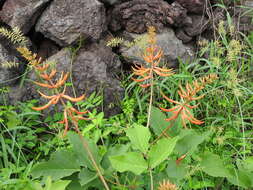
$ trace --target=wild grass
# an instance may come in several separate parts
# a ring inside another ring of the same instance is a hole
[[[181,190],[198,189],[253,189],[252,129],[253,117],[253,42],[252,38],[253,34],[243,35],[236,31],[231,22],[227,27],[222,21],[217,28],[217,39],[199,42],[199,54],[197,59],[190,63],[180,62],[178,70],[172,70],[161,66],[162,49],[156,44],[154,27],[149,29],[147,46],[142,54],[146,65],[135,65],[132,69],[133,73],[122,82],[126,90],[126,95],[122,103],[122,113],[105,119],[103,112],[98,113],[95,107],[101,103],[102,97],[94,94],[84,100],[84,96],[78,97],[72,97],[66,94],[66,82],[69,77],[68,73],[58,72],[57,65],[42,61],[39,57],[24,46],[17,49],[27,60],[31,68],[37,73],[38,81],[33,81],[36,85],[46,89],[47,93],[39,91],[40,95],[49,102],[39,107],[37,101],[23,103],[19,106],[11,106],[5,105],[1,107],[0,134],[0,189],[10,190],[15,189],[39,190],[44,189],[89,189],[111,189],[115,190],[136,189]],[[41,117],[44,110],[62,103],[63,111],[52,116]],[[8,31],[3,30],[2,35],[9,35]],[[64,124],[63,136],[60,128]],[[72,129],[78,133],[67,132]],[[16,39],[12,42],[23,42]],[[87,115],[90,119],[86,119],[83,114]]]

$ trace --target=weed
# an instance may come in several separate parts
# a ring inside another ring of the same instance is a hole
[[[93,94],[84,101],[84,95],[79,97],[71,97],[66,93],[68,73],[58,73],[56,63],[42,62],[38,57],[23,46],[17,49],[29,62],[30,67],[36,71],[38,78],[34,83],[42,88],[46,88],[48,95],[39,90],[40,95],[49,101],[43,106],[34,106],[35,102],[23,103],[19,111],[16,106],[1,106],[1,133],[0,166],[1,170],[0,187],[6,189],[13,189],[13,184],[6,184],[5,181],[14,180],[17,187],[29,189],[49,189],[60,183],[62,189],[146,189],[171,190],[180,189],[184,190],[195,189],[249,189],[253,188],[252,147],[252,139],[253,103],[252,67],[253,52],[252,48],[251,37],[241,36],[230,21],[228,31],[224,23],[220,23],[217,32],[217,40],[199,42],[201,49],[197,60],[188,64],[180,62],[179,69],[173,70],[161,67],[162,49],[156,45],[156,34],[154,29],[150,27],[147,37],[147,46],[143,48],[142,56],[146,64],[133,66],[133,74],[125,79],[124,83],[127,88],[127,95],[121,104],[123,112],[106,119],[103,112],[97,112],[94,108],[102,102],[101,96]],[[62,104],[62,111],[53,116],[49,115],[45,121],[41,121],[40,114],[31,109],[42,111],[57,104]],[[63,139],[56,136],[58,128],[63,123],[65,127],[64,134],[68,137]],[[73,128],[78,134],[68,130]],[[43,129],[45,125],[49,126],[48,130]],[[32,152],[29,157],[26,152]],[[151,93],[146,93],[148,88]]]

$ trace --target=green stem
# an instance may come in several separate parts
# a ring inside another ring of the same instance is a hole
[[[153,82],[153,76],[152,74],[151,81],[151,86],[150,95],[150,99],[148,113],[147,126],[145,127],[149,127],[150,125],[151,110],[152,106],[153,98],[153,87],[154,89]]]
[[[96,169],[100,179],[104,186],[106,190],[110,190],[110,189],[104,178],[100,169],[96,162],[94,157],[90,149],[88,144],[84,138],[83,137],[79,129],[77,124],[74,121],[73,123],[81,141],[82,141],[83,146],[87,152],[90,159],[95,169]]]
[[[153,180],[152,169],[150,167],[149,171],[150,177],[150,190],[154,190]]]

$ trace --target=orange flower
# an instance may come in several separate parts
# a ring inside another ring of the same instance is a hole
[[[42,87],[53,89],[54,88],[58,88],[65,84],[66,81],[68,77],[69,73],[63,74],[63,71],[60,78],[54,85],[54,83],[49,81],[50,79],[48,81],[53,84],[43,83],[42,83],[34,81],[34,83]],[[48,77],[49,79],[49,76],[45,75],[46,76],[42,75],[44,77]]]
[[[180,116],[182,120],[183,125],[186,129],[186,122],[187,120],[192,123],[198,125],[203,124],[204,122],[195,118],[194,117],[190,110],[195,108],[199,105],[198,104],[193,106],[189,104],[193,101],[198,100],[204,97],[204,95],[203,95],[196,97],[195,96],[199,91],[203,89],[206,85],[212,82],[218,78],[216,74],[210,74],[210,75],[203,77],[198,80],[195,80],[192,85],[188,83],[186,85],[186,89],[183,89],[182,86],[179,86],[180,90],[178,90],[178,93],[181,98],[182,102],[175,101],[169,98],[162,93],[162,96],[168,101],[177,105],[170,109],[160,108],[163,111],[172,113],[172,116],[165,121],[169,121],[177,119]]]
[[[145,82],[144,84],[140,84],[140,86],[144,88],[148,87],[152,85],[150,81],[149,80],[153,78],[155,73],[156,74],[163,77],[171,76],[173,74],[172,69],[161,68],[157,66],[160,63],[163,53],[162,49],[156,45],[156,40],[155,35],[156,37],[155,28],[153,27],[149,27],[148,32],[149,38],[149,42],[148,40],[149,45],[144,51],[144,52],[142,56],[148,67],[144,67],[142,64],[141,66],[135,65],[135,67],[132,67],[133,71],[133,74],[141,77],[140,79],[132,78],[135,82],[141,82],[139,83]]]
[[[33,107],[31,108],[37,111],[39,111],[44,110],[51,106],[56,104],[60,101],[64,107],[63,118],[63,119],[64,120],[57,122],[65,125],[64,133],[64,137],[65,136],[69,128],[69,119],[75,127],[75,130],[78,131],[78,121],[81,120],[89,120],[89,119],[82,116],[84,114],[88,113],[88,111],[81,112],[76,109],[72,107],[69,107],[64,101],[64,100],[68,100],[72,102],[78,102],[84,99],[85,95],[80,96],[75,98],[65,94],[66,88],[65,83],[68,78],[69,74],[70,73],[66,73],[62,72],[59,78],[59,79],[54,82],[53,77],[55,77],[56,73],[57,73],[57,69],[52,69],[50,73],[48,71],[50,65],[47,63],[42,62],[41,58],[38,58],[37,54],[33,54],[28,48],[24,47],[20,47],[16,49],[21,53],[21,55],[29,61],[29,65],[31,65],[39,74],[40,78],[44,80],[44,82],[33,82],[37,85],[52,90],[52,92],[57,94],[51,95],[50,96],[43,93],[39,91],[38,92],[41,96],[42,97],[48,100],[49,100],[45,105],[38,107]],[[57,89],[61,87],[64,86],[63,92],[59,93],[59,89]]]
[[[72,121],[77,123],[80,120],[90,120],[89,118],[85,118],[79,115],[82,115],[88,113],[88,111],[81,112],[72,107],[69,108],[66,108],[64,111],[64,115],[62,116],[64,116],[63,120],[58,122],[58,123],[63,124],[65,124],[65,127],[64,131],[63,136],[65,136],[69,128],[68,118],[70,118]]]
[[[65,87],[63,91],[63,92],[56,95],[49,96],[42,93],[43,92],[38,91],[39,94],[46,99],[47,99],[51,100],[46,104],[44,106],[38,107],[33,107],[31,108],[37,111],[40,111],[45,109],[54,104],[56,104],[63,98],[68,100],[72,102],[78,102],[84,99],[85,97],[85,95],[83,95],[77,98],[74,98],[67,95],[65,95]]]
[[[164,120],[169,121],[174,120],[178,118],[178,116],[181,116],[182,122],[184,127],[186,128],[186,125],[185,120],[187,120],[192,123],[195,124],[199,125],[203,123],[205,123],[204,122],[197,119],[193,117],[192,112],[191,114],[190,109],[193,109],[197,107],[199,105],[192,106],[190,105],[186,102],[181,102],[175,101],[169,98],[163,94],[162,94],[165,99],[172,103],[174,103],[178,105],[170,109],[160,108],[161,110],[167,112],[171,112],[174,114],[169,118]]]
[[[57,71],[56,69],[53,69],[49,75],[47,73],[41,74],[40,75],[41,78],[45,80],[50,81],[55,75]]]

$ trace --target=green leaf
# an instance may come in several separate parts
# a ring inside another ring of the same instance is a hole
[[[179,139],[175,148],[175,151],[180,155],[186,154],[186,152],[188,156],[189,155],[194,152],[197,148],[197,146],[203,142],[210,134],[210,132],[209,131],[201,135],[197,134],[195,131],[191,130],[182,130],[180,134],[180,139]]]
[[[228,181],[233,184],[239,186],[243,187],[244,188],[248,188],[253,187],[253,180],[252,176],[253,177],[252,173],[246,171],[231,169],[230,172],[230,177],[228,177]]]
[[[72,175],[65,178],[63,179],[69,180],[71,181],[69,185],[67,186],[66,190],[83,190],[85,189],[81,186],[80,181],[78,177],[79,173],[77,172],[73,174]]]
[[[194,178],[193,177],[190,181],[189,179],[189,184],[188,188],[193,189],[198,189],[196,190],[203,189],[208,189],[206,188],[210,189],[208,188],[214,189],[215,185],[215,184],[212,180],[206,179],[201,179],[201,181],[198,180]]]
[[[170,116],[166,116],[166,114],[162,112],[159,108],[153,107],[152,106],[151,112],[150,125],[152,129],[157,136],[160,136],[165,129],[171,125],[171,122],[169,122],[165,121],[165,119],[170,117]],[[166,131],[166,134],[170,136],[175,136],[179,133],[179,129],[182,127],[181,123],[179,119],[177,119],[171,128]],[[168,113],[168,115],[172,114],[170,113]]]
[[[175,160],[169,160],[167,163],[168,166],[167,167],[166,172],[168,177],[171,178],[179,180],[183,179],[187,173],[187,165],[182,162],[178,165]]]
[[[84,144],[82,143],[86,143],[89,147],[89,148],[92,153],[97,164],[99,164],[102,158],[101,157],[99,154],[98,148],[97,147],[94,143],[89,140],[84,139],[83,138],[84,142],[80,139],[79,135],[73,132],[68,132],[68,137],[70,142],[73,147],[73,151],[75,154],[80,165],[88,167],[90,169],[94,169],[93,165],[84,147]]]
[[[229,171],[225,167],[222,160],[221,160],[219,156],[212,153],[206,152],[203,156],[201,161],[200,164],[201,167],[204,172],[211,176],[216,177],[229,177],[230,175]]]
[[[109,157],[110,160],[112,165],[117,171],[121,172],[130,171],[137,175],[139,175],[145,171],[146,169],[147,171],[148,166],[147,162],[146,162],[141,153],[133,152],[129,152],[121,155],[113,156]]]
[[[13,128],[19,125],[20,123],[21,125],[21,121],[18,116],[16,112],[8,112],[6,115],[8,122],[6,124],[8,128]]]
[[[175,137],[170,139],[163,138],[165,139],[161,139],[153,146],[152,146],[150,151],[148,155],[149,160],[149,164],[151,168],[154,168],[166,159],[172,152],[175,146],[178,139],[178,137]]]
[[[129,138],[134,148],[139,150],[143,153],[145,154],[148,150],[149,146],[149,142],[151,135],[149,128],[145,127],[141,125],[135,124],[133,128],[126,129],[126,134]]]
[[[40,184],[36,183],[38,184],[34,184],[36,190],[65,190],[65,189],[71,181],[69,180],[58,180],[54,182],[53,183],[50,175],[49,178],[48,176],[45,183],[45,187],[43,189]]]
[[[111,163],[109,159],[109,157],[118,155],[125,154],[128,150],[130,148],[130,144],[117,144],[111,147],[109,147],[109,148],[103,159],[102,164],[102,166],[107,172],[114,169],[111,167]]]
[[[243,164],[245,169],[251,172],[253,172],[253,157],[250,157],[246,158],[246,159]]]
[[[80,183],[82,186],[87,184],[97,178],[97,173],[95,172],[93,172],[85,168],[83,168],[80,172],[78,178],[79,176],[80,182]]]
[[[70,175],[80,170],[80,167],[77,161],[76,156],[72,153],[74,152],[64,150],[60,150],[52,154],[51,158],[49,161],[40,163],[35,165],[33,168],[31,173],[34,178],[37,178],[43,176],[51,176],[52,180],[57,180],[63,177],[69,176]]]

